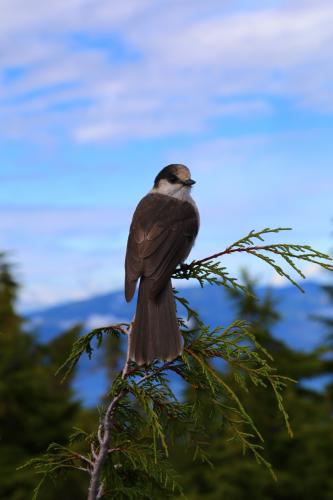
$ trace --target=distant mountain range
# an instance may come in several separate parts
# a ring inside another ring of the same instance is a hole
[[[322,325],[310,318],[317,315],[332,315],[332,307],[326,295],[317,282],[307,282],[304,286],[304,295],[292,285],[273,288],[272,295],[277,303],[277,307],[281,315],[281,321],[277,323],[273,331],[276,337],[288,343],[291,347],[307,351],[316,346],[322,338],[324,333]],[[122,292],[118,291],[96,296],[83,300],[65,303],[45,309],[31,312],[28,316],[30,324],[36,331],[41,341],[46,342],[74,324],[79,323],[84,324],[87,331],[99,327],[122,321],[128,321],[133,317],[135,306],[135,300],[130,304],[126,303]],[[189,300],[192,307],[198,311],[205,322],[212,326],[222,325],[227,326],[234,318],[234,307],[225,290],[215,286],[210,286],[203,289],[199,287],[182,289],[180,294]],[[103,369],[98,366],[98,355],[95,360],[88,363],[86,358],[81,362],[74,386],[79,396],[86,404],[91,405],[95,404],[106,389],[106,376]],[[266,288],[260,287],[256,291],[260,299],[266,292]],[[184,312],[179,308],[179,314],[184,316]]]

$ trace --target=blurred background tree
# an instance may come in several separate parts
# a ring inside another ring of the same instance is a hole
[[[180,441],[173,457],[176,469],[181,471],[184,488],[189,499],[194,500],[200,499],[215,500],[226,498],[230,500],[241,500],[248,498],[259,500],[277,499],[276,500],[321,498],[327,500],[333,498],[333,460],[332,451],[333,439],[332,392],[330,384],[323,390],[308,389],[302,382],[322,375],[333,374],[332,365],[322,354],[328,351],[325,344],[307,353],[290,348],[283,341],[275,339],[271,332],[272,327],[280,318],[276,304],[269,290],[260,302],[255,293],[257,283],[244,273],[244,281],[251,293],[247,295],[235,290],[228,290],[236,304],[236,317],[251,321],[252,332],[258,340],[274,357],[274,365],[280,373],[287,373],[290,377],[301,382],[294,385],[289,384],[284,394],[285,408],[290,415],[294,436],[291,441],[287,434],[282,417],[276,410],[276,403],[271,392],[258,387],[251,390],[242,399],[265,439],[265,456],[272,465],[279,481],[274,482],[267,470],[259,465],[248,455],[243,456],[242,449],[234,441],[230,441],[221,422],[210,413],[205,405],[205,394],[193,390],[184,394],[187,399],[199,398],[202,409],[202,418],[209,427],[209,435],[212,467],[192,461]],[[223,374],[235,391],[239,392],[239,386],[233,379],[234,375],[232,371]],[[325,322],[332,327],[332,320],[326,317]],[[332,287],[327,287],[333,298]]]
[[[18,289],[18,285],[13,276],[12,269],[4,254],[0,254],[0,472],[0,499],[25,500],[29,499],[36,484],[36,477],[31,470],[16,470],[26,461],[37,454],[44,452],[50,442],[55,441],[65,443],[75,423],[80,417],[81,408],[79,402],[75,400],[71,386],[71,377],[62,385],[54,374],[79,332],[81,327],[75,327],[61,334],[54,340],[46,345],[39,344],[34,334],[25,330],[23,318],[16,312],[15,305]],[[44,489],[42,498],[47,500],[80,498],[80,492],[83,499],[84,486],[81,476],[78,480],[74,474],[69,482],[60,482]]]

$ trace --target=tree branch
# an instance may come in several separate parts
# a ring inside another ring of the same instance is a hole
[[[93,460],[90,462],[92,466],[89,472],[90,476],[90,482],[88,500],[100,500],[104,494],[104,485],[101,479],[102,470],[110,451],[109,447],[112,436],[112,430],[114,423],[117,408],[121,400],[128,394],[129,390],[128,388],[123,388],[111,401],[100,424],[97,432],[99,444],[99,449],[98,454],[93,447]],[[160,368],[158,368],[140,378],[135,385],[139,385],[145,382],[159,373],[167,369],[173,364],[175,360],[163,364]],[[138,370],[138,366],[131,370],[129,369],[130,361],[127,357],[122,373],[121,378],[124,380],[130,376]],[[130,329],[129,327],[128,335],[130,335]]]
[[[229,247],[225,249],[225,250],[204,258],[202,259],[193,261],[189,266],[199,266],[205,263],[218,258],[224,255],[226,255],[238,252],[247,252],[261,250],[270,250],[272,246],[268,245],[265,245],[261,246],[256,246],[240,248],[235,248]]]
[[[175,270],[173,278],[178,279],[188,279],[193,278],[198,280],[201,286],[205,284],[214,284],[245,290],[243,286],[239,284],[236,278],[230,277],[225,267],[221,265],[218,258],[235,253],[246,253],[254,256],[262,260],[272,267],[279,275],[285,278],[302,291],[304,291],[298,283],[286,271],[275,259],[276,257],[281,259],[297,273],[301,278],[305,278],[304,274],[298,266],[297,261],[299,261],[317,265],[329,271],[333,271],[332,260],[330,256],[314,249],[308,245],[303,245],[283,243],[260,245],[255,245],[254,240],[264,241],[264,237],[269,233],[278,233],[282,231],[290,230],[290,228],[278,228],[274,229],[266,228],[260,231],[250,231],[245,237],[230,245],[224,250],[211,255],[202,259],[193,261],[187,265],[183,264]]]
[[[105,414],[104,418],[99,427],[99,441],[100,447],[89,476],[91,476],[89,489],[88,500],[96,500],[102,498],[103,492],[103,485],[101,481],[101,475],[103,466],[108,455],[109,445],[111,438],[111,431],[115,416],[115,411],[121,399],[129,392],[123,388],[117,396],[115,396],[109,405]]]

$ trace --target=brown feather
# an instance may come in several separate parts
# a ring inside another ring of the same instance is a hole
[[[125,294],[127,302],[131,300],[135,291],[137,280],[141,277],[136,315],[130,339],[130,359],[134,360],[139,364],[147,364],[156,359],[172,359],[181,353],[181,339],[176,316],[176,311],[170,279],[176,267],[186,259],[192,247],[198,231],[199,222],[197,213],[191,203],[158,193],[151,193],[144,197],[140,202],[134,214],[128,240],[125,265],[126,274],[125,281]]]

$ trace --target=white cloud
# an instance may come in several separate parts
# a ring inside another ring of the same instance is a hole
[[[1,134],[30,137],[33,128],[35,134],[49,132],[56,127],[80,142],[137,137],[152,137],[182,132],[192,132],[207,128],[212,118],[236,114],[266,113],[272,106],[266,102],[273,95],[290,98],[294,104],[327,111],[333,109],[332,94],[329,90],[333,82],[333,7],[331,2],[275,2],[276,7],[267,8],[267,2],[258,2],[250,8],[247,2],[186,1],[162,3],[128,0],[117,4],[105,1],[70,0],[47,3],[38,0],[0,0],[1,19],[0,42],[3,69],[22,66],[24,72],[15,79],[4,80],[0,91],[4,112]]]
[[[95,314],[91,314],[85,322],[85,326],[88,330],[92,330],[96,328],[100,328],[109,325],[120,323],[122,321],[126,321],[121,319],[120,319],[112,315]]]
[[[9,251],[10,261],[21,263],[15,267],[19,281],[23,286],[22,294],[20,298],[21,306],[25,309],[29,309],[54,304],[60,301],[86,298],[94,294],[119,288],[123,280],[124,258],[130,214],[125,210],[105,208],[95,209],[39,209],[28,209],[24,207],[15,209],[2,208],[0,212],[0,249]]]
[[[328,4],[319,6],[315,5],[302,9],[296,8],[261,10],[254,12],[238,13],[225,16],[220,14],[213,18],[180,29],[176,36],[156,37],[154,44],[151,39],[143,38],[143,42],[147,51],[163,57],[163,61],[173,65],[178,64],[182,67],[191,68],[195,67],[224,69],[226,67],[234,68],[271,69],[284,69],[300,64],[307,63],[313,58],[319,58],[325,55],[332,55],[330,44],[333,36],[332,24],[333,16],[333,6]],[[158,34],[154,30],[153,35]]]
[[[325,272],[320,266],[313,264],[309,264],[304,266],[302,270],[307,280],[313,279],[317,282],[321,282],[324,276]],[[288,284],[290,282],[286,278],[276,273],[272,273],[271,280],[268,281],[268,284],[274,287],[282,287]],[[302,287],[305,285],[306,281],[299,277],[297,273],[292,270],[289,273],[292,278]]]

